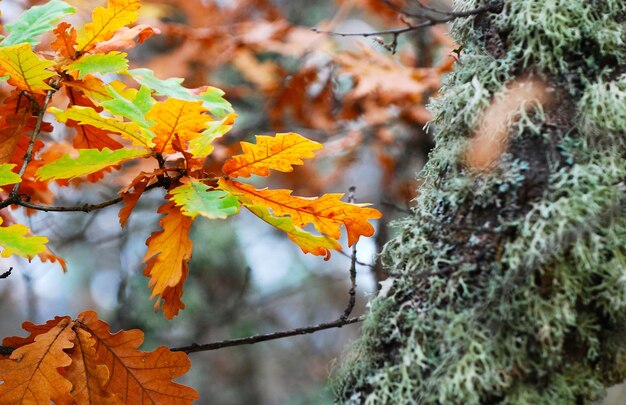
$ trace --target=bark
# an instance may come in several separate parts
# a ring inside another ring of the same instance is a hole
[[[453,33],[463,50],[454,73],[449,76],[439,99],[433,102],[436,145],[423,172],[415,212],[401,224],[400,234],[386,246],[383,257],[392,279],[390,288],[374,299],[359,342],[351,350],[337,377],[336,390],[339,402],[362,404],[585,404],[602,399],[608,387],[626,379],[626,45],[626,2],[622,0],[505,0],[501,11],[455,21]],[[506,124],[503,135],[481,120],[504,115]],[[483,135],[493,144],[486,156],[480,157],[475,142]],[[458,1],[458,11],[480,6],[480,1]],[[510,104],[520,87],[525,102]]]

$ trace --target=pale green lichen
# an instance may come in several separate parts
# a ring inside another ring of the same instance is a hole
[[[464,49],[461,63],[445,82],[441,98],[432,104],[437,144],[421,177],[423,182],[414,215],[400,223],[401,233],[385,247],[384,260],[395,281],[386,296],[376,297],[363,328],[363,335],[345,360],[336,385],[339,401],[356,404],[586,404],[603,398],[606,387],[626,379],[626,167],[624,149],[626,142],[626,94],[624,34],[626,2],[614,0],[520,0],[504,2],[502,13],[459,21],[453,31]],[[517,76],[538,76],[556,89],[557,105],[521,111],[509,126],[509,148],[492,172],[479,174],[464,166],[464,152],[484,109]],[[466,9],[478,6],[476,1],[456,5]],[[503,41],[488,41],[498,34]]]

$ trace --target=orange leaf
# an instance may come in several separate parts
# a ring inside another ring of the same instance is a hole
[[[4,101],[0,108],[0,163],[7,163],[11,161],[28,120],[32,115],[29,102],[24,97],[19,90],[14,90]]]
[[[124,207],[119,210],[119,221],[122,228],[124,228],[128,220],[131,213],[148,184],[156,174],[154,173],[148,173],[142,172],[120,193],[123,201]],[[128,191],[132,188],[132,191]]]
[[[275,137],[256,135],[256,144],[252,144],[247,142],[240,142],[244,154],[235,156],[225,162],[222,169],[223,172],[231,177],[248,177],[253,174],[261,176],[268,176],[270,169],[277,170],[283,172],[289,172],[293,171],[292,165],[303,165],[302,159],[315,157],[313,151],[322,148],[323,146],[300,135],[295,133],[278,133]]]
[[[169,98],[164,102],[160,102],[155,104],[146,115],[146,119],[153,120],[156,124],[150,129],[157,135],[153,140],[156,145],[154,149],[158,152],[165,153],[174,153],[175,149],[173,148],[172,143],[175,139],[175,135],[178,135],[183,146],[189,141],[201,136],[201,132],[207,127],[207,123],[212,119],[206,114],[207,110],[203,108],[201,101],[195,102],[181,100],[173,98]]]
[[[152,289],[151,299],[157,296],[164,299],[173,298],[169,295],[164,297],[165,289],[179,286],[184,281],[183,277],[186,273],[187,266],[192,254],[192,242],[188,235],[193,221],[190,217],[184,216],[174,202],[167,202],[160,207],[158,212],[167,214],[160,221],[161,231],[153,232],[146,242],[148,249],[144,257],[145,267],[144,274],[150,277],[149,285]],[[161,299],[157,299],[154,309],[158,309]]]
[[[99,363],[95,348],[96,341],[89,332],[79,327],[75,332],[76,334],[75,345],[70,354],[72,361],[71,365],[67,368],[64,374],[68,380],[72,383],[72,398],[75,404],[80,405],[86,404],[103,405],[121,404],[121,402],[112,394],[104,390],[103,388],[109,379],[109,371],[106,365]]]
[[[114,394],[125,404],[191,404],[198,396],[197,392],[191,388],[171,381],[187,372],[191,363],[186,354],[181,352],[173,352],[165,347],[160,347],[152,352],[144,352],[137,350],[143,341],[143,332],[139,330],[120,331],[114,334],[110,334],[109,325],[98,319],[96,313],[92,311],[87,311],[80,314],[77,321],[78,327],[86,329],[95,341],[95,349],[97,354],[98,362],[105,365],[110,372],[110,379],[103,389]]]
[[[67,58],[71,58],[75,55],[76,35],[76,31],[69,23],[65,22],[61,22],[53,32],[56,36],[56,39],[50,45],[52,49],[60,53],[63,57]]]
[[[62,320],[67,317],[57,317],[52,320],[47,321],[45,324],[39,325],[33,323],[29,321],[27,321],[22,324],[22,328],[26,331],[32,333],[27,337],[22,337],[16,336],[4,338],[2,345],[13,348],[18,348],[31,343],[34,342],[36,337],[49,331],[55,326]]]
[[[367,220],[380,218],[382,214],[377,210],[372,208],[366,208],[366,204],[352,204],[339,201],[343,194],[325,194],[320,197],[310,198],[291,196],[291,190],[273,190],[265,189],[259,190],[249,185],[221,178],[218,187],[238,197],[241,203],[247,206],[260,205],[271,209],[274,216],[280,217],[290,215],[295,226],[303,227],[311,222],[319,232],[334,239],[339,239],[341,233],[340,226],[345,225],[347,233],[349,247],[357,242],[360,236],[371,236],[374,232],[374,228]]]
[[[60,375],[57,369],[71,365],[71,358],[62,350],[72,348],[75,335],[72,329],[73,323],[69,317],[65,317],[47,332],[36,337],[34,342],[21,347],[14,351],[8,359],[0,360],[0,379],[4,382],[0,386],[0,404],[9,405],[29,403],[40,404],[49,404],[51,400],[58,404],[72,404],[70,393],[72,384]]]

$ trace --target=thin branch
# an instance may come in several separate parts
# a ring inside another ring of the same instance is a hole
[[[13,267],[10,267],[7,271],[1,274],[0,275],[0,279],[4,279],[9,277],[10,276],[13,269]]]
[[[41,127],[46,110],[49,103],[55,90],[49,90],[46,94],[43,104],[38,112],[38,115],[35,127],[32,134],[28,147],[23,159],[23,163],[18,174],[21,178],[24,174],[29,163],[32,159],[32,155],[35,143],[41,131]],[[19,194],[18,193],[20,185],[18,181],[14,186],[10,194],[10,196]]]
[[[390,44],[385,46],[394,53],[397,47],[398,37],[403,34],[420,29],[436,25],[450,22],[456,19],[461,18],[478,15],[487,12],[499,12],[502,8],[502,0],[494,0],[474,9],[466,11],[446,13],[444,17],[423,16],[424,20],[416,24],[401,28],[369,32],[363,32],[349,33],[321,30],[317,28],[311,28],[316,33],[346,37],[351,37],[358,36],[365,37],[391,35],[393,38]],[[408,15],[404,11],[403,14]]]
[[[346,308],[343,314],[339,319],[348,319],[354,308],[356,301],[356,258],[357,252],[356,248],[357,244],[355,241],[352,248],[351,261],[349,272],[350,277],[351,287],[349,291],[349,300]],[[348,198],[349,203],[354,204],[355,200],[355,194],[356,188],[352,185],[349,189]]]
[[[86,213],[104,208],[118,203],[122,201],[122,196],[98,203],[92,204],[86,204],[75,206],[53,206],[34,204],[22,199],[20,195],[15,194],[10,196],[0,203],[0,209],[13,204],[45,212],[84,212]],[[143,191],[145,192],[163,185],[159,182],[150,185]]]
[[[323,330],[334,328],[340,328],[346,325],[363,321],[364,316],[360,316],[346,319],[338,319],[334,321],[320,324],[271,333],[258,335],[203,344],[193,344],[186,346],[171,348],[172,351],[181,351],[186,353],[190,353],[204,351],[210,351],[229,347],[253,344],[261,342],[299,335],[311,334]],[[0,346],[0,354],[2,349]]]

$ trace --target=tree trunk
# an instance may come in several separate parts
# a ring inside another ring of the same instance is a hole
[[[433,105],[437,144],[423,173],[415,213],[403,222],[399,236],[387,245],[383,256],[393,281],[373,302],[360,340],[349,354],[338,376],[337,393],[340,402],[364,404],[584,404],[602,399],[608,387],[626,379],[626,45],[626,0],[505,0],[501,10],[456,21],[453,32],[462,49],[459,62]],[[479,1],[457,2],[457,10],[468,10],[481,5]],[[498,119],[507,124],[498,132]]]

